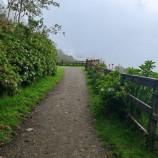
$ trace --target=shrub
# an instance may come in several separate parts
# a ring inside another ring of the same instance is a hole
[[[0,81],[0,86],[2,87],[0,91],[0,95],[1,95],[5,93],[11,95],[12,95],[18,92],[19,86],[27,85],[31,83],[35,80],[40,77],[44,77],[48,75],[52,75],[56,73],[57,51],[51,40],[49,39],[48,38],[46,34],[41,32],[35,32],[30,28],[21,23],[15,24],[14,24],[10,21],[2,21],[0,25]]]
[[[147,118],[143,112],[138,106],[134,105],[130,102],[128,100],[126,97],[126,93],[130,93],[131,94],[142,101],[148,104],[149,105],[151,105],[152,101],[152,99],[153,89],[148,87],[141,86],[137,84],[130,81],[124,81],[121,79],[121,75],[118,70],[113,71],[112,70],[110,74],[105,74],[105,73],[101,71],[100,66],[96,65],[97,64],[93,65],[91,61],[91,63],[88,69],[88,73],[91,80],[91,84],[94,86],[95,90],[102,100],[102,104],[105,105],[106,109],[109,111],[117,111],[118,114],[122,117],[125,113],[129,113],[138,118],[141,123],[146,125],[147,121],[143,121],[143,119],[146,120]],[[152,71],[152,70],[155,66],[154,65],[155,62],[151,61],[145,61],[145,64],[142,64],[138,69],[132,68],[128,68],[128,69],[127,73],[129,74],[142,76],[158,78],[158,73]]]
[[[122,85],[121,78],[120,74],[118,70],[113,71],[109,74],[105,75],[105,73],[100,69],[100,65],[102,66],[103,64],[95,64],[95,66],[89,66],[89,68],[87,70],[89,75],[90,81],[91,84],[93,85],[96,92],[100,97],[102,103],[108,111],[115,111],[119,112],[121,117],[123,116],[126,109],[125,102],[125,87]]]

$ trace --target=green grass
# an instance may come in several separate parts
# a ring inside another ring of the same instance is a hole
[[[105,107],[106,106],[101,105],[100,97],[94,91],[93,86],[89,84],[89,81],[87,73],[85,72],[87,80],[87,86],[89,94],[90,95],[89,100],[91,104],[91,110],[92,114],[95,118],[94,126],[98,136],[102,143],[100,144],[102,145],[108,149],[108,154],[114,156],[114,157],[131,158],[156,158],[158,157],[158,153],[155,152],[157,151],[151,152],[145,149],[145,138],[141,132],[134,129],[131,124],[131,126],[129,126],[129,122],[127,120],[123,120],[121,121],[118,117],[116,113],[107,111]]]
[[[20,125],[22,120],[27,119],[30,115],[30,110],[31,112],[32,108],[35,108],[38,101],[44,98],[47,92],[51,90],[62,78],[64,74],[65,70],[62,68],[58,68],[58,71],[56,75],[52,76],[48,76],[45,78],[39,80],[35,83],[25,88],[21,89],[21,93],[12,97],[6,97],[0,98],[0,143],[4,142],[8,142],[11,141],[11,137],[16,133],[15,128]]]

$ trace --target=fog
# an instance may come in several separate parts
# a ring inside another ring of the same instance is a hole
[[[57,47],[62,49],[66,53],[71,55],[80,60],[84,60],[87,58],[102,58],[107,64],[114,63],[115,65],[120,64],[126,67],[130,66],[136,67],[144,63],[145,60],[152,60],[156,62],[158,68],[158,1],[154,0],[116,0],[74,0],[67,0],[65,1],[57,1],[61,4],[60,8],[51,7],[49,11],[44,11],[45,23],[50,26],[56,23],[60,24],[66,33],[66,37],[64,37],[60,34],[56,35],[52,35],[51,38],[57,45]]]

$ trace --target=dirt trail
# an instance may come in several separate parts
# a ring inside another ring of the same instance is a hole
[[[12,142],[12,143],[6,145],[2,151],[0,151],[0,155],[7,158],[106,158],[106,152],[104,148],[100,147],[100,143],[94,131],[93,124],[92,126],[93,119],[90,114],[88,98],[88,93],[86,89],[86,84],[85,77],[81,69],[82,68],[73,68],[65,67],[66,71],[62,81],[50,92],[44,100],[40,102],[39,106],[36,108],[34,116],[25,123],[23,127],[24,131],[19,132]],[[25,129],[33,128],[33,131],[29,132]]]

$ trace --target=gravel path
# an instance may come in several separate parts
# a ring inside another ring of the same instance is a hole
[[[88,93],[86,88],[86,84],[85,77],[81,69],[82,68],[75,68],[65,67],[66,71],[62,81],[48,94],[44,100],[40,102],[33,115],[23,126],[23,130],[19,132],[12,142],[6,145],[2,151],[0,151],[0,155],[7,158],[106,158],[106,152],[104,148],[100,147],[100,143],[94,131],[93,124],[93,119],[90,113],[89,106],[88,97]],[[28,128],[32,128],[34,131],[27,131]]]

